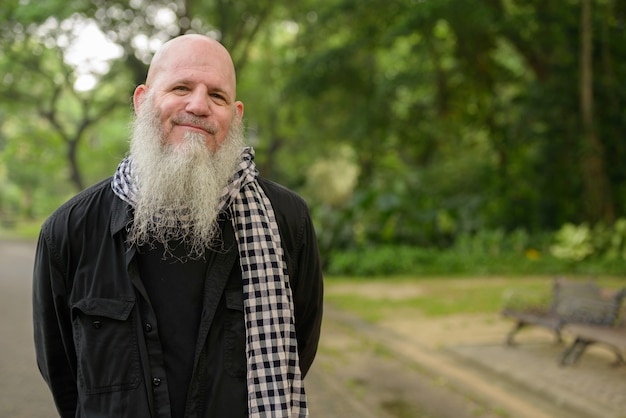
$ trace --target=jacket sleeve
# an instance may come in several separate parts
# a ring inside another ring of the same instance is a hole
[[[295,281],[294,297],[296,328],[298,344],[300,365],[302,376],[305,377],[315,358],[320,337],[323,309],[323,280],[321,264],[315,231],[307,209],[304,223],[299,233],[300,237],[295,269]]]
[[[44,379],[50,388],[56,406],[61,417],[74,417],[77,405],[76,364],[75,352],[73,343],[70,311],[68,307],[68,293],[65,267],[51,245],[45,233],[46,225],[43,226],[38,242],[34,265],[33,282],[33,314],[34,336],[37,364]]]

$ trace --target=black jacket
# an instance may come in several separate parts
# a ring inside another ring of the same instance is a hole
[[[61,417],[170,417],[170,403],[156,318],[138,274],[135,248],[126,245],[126,228],[131,216],[131,207],[114,195],[108,179],[80,193],[57,210],[42,226],[35,261],[33,289],[34,336],[38,366],[51,391]],[[222,221],[223,245],[229,251],[212,253],[206,275],[204,298],[192,379],[185,410],[188,417],[247,417],[245,369],[245,340],[241,278],[236,245],[230,221]],[[259,179],[274,208],[286,257],[295,308],[295,319],[301,370],[304,376],[314,360],[319,338],[322,314],[322,275],[315,235],[308,209],[304,201],[292,192],[270,181]]]

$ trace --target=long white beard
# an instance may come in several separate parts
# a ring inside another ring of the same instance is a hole
[[[138,246],[162,243],[168,254],[172,245],[184,244],[190,258],[201,258],[207,248],[217,247],[221,241],[218,221],[220,199],[240,160],[244,141],[242,123],[233,123],[225,140],[216,152],[212,153],[206,145],[204,136],[199,133],[186,133],[183,144],[173,145],[164,145],[164,136],[158,116],[150,96],[135,121],[130,150],[139,190],[134,216],[129,235],[130,242]]]

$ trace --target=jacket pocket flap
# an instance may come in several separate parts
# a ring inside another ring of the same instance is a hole
[[[122,321],[128,319],[130,313],[135,302],[134,300],[122,300],[98,298],[85,298],[75,303],[72,307],[72,309],[77,309],[85,314],[95,316],[100,316]]]
[[[243,311],[243,295],[241,290],[226,290],[225,295],[226,301],[226,305],[228,309],[233,309]]]

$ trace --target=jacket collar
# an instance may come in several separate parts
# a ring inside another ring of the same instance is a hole
[[[132,208],[129,204],[118,197],[117,195],[113,194],[113,202],[111,210],[110,231],[112,237],[126,227],[131,220]]]

